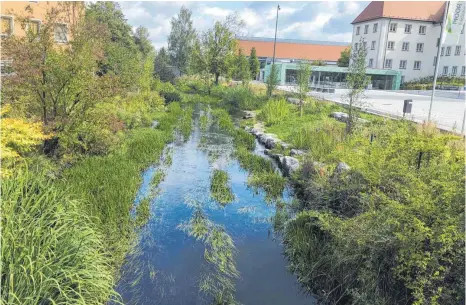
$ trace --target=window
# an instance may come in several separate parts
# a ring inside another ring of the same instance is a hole
[[[392,68],[392,59],[386,59],[385,62],[385,68]]]
[[[404,83],[405,80],[405,76],[401,76],[401,83]]]
[[[426,26],[419,26],[419,34],[421,35],[425,35],[426,33]]]
[[[411,32],[412,25],[410,24],[406,24],[405,27],[405,33],[410,34]]]
[[[448,46],[446,49],[446,54],[444,55],[449,56],[451,55],[451,46]]]
[[[1,16],[1,23],[0,36],[8,36],[12,34],[13,30],[13,17],[7,16]]]
[[[66,43],[68,42],[67,35],[67,28],[66,24],[55,24],[54,27],[54,37],[56,42],[62,43]]]
[[[367,42],[365,41],[364,40],[363,45],[364,50],[368,49],[367,48]]]
[[[422,43],[417,43],[416,50],[416,52],[423,52],[423,48],[424,44]]]
[[[406,69],[407,64],[407,60],[400,60],[399,69]]]
[[[373,64],[373,59],[371,59],[373,58],[369,59],[368,67],[371,68],[372,68]]]
[[[413,69],[416,70],[420,70],[421,66],[421,61],[414,61],[414,65]]]
[[[448,66],[444,66],[443,69],[443,75],[447,75],[448,73]]]
[[[402,47],[402,51],[409,51],[409,42],[403,42]]]
[[[390,32],[396,32],[397,28],[397,24],[395,23],[391,23],[389,29]]]
[[[378,27],[378,23],[375,23],[373,26],[373,33],[377,33]]]
[[[375,50],[375,47],[376,41],[372,41],[371,44],[371,50]]]
[[[364,32],[364,34],[368,34],[369,25],[365,25]]]
[[[444,56],[445,47],[442,47],[441,50],[441,56]]]
[[[356,29],[356,35],[359,35],[360,33],[360,27],[359,25]]]
[[[394,49],[395,42],[393,41],[389,41],[387,47],[387,49],[391,50],[395,50]]]
[[[354,47],[355,51],[358,49],[358,42],[357,44],[356,42]]]
[[[456,46],[455,51],[455,56],[456,56],[460,55],[461,49],[461,45],[457,45],[459,46]]]
[[[35,35],[37,35],[39,33],[40,25],[40,21],[36,20],[31,20],[26,23],[26,32],[30,32]]]
[[[451,75],[454,76],[456,76],[457,72],[457,66],[453,66],[452,69]]]
[[[465,66],[462,66],[461,75],[461,76],[465,76],[466,71]]]
[[[433,66],[436,66],[437,62],[437,56],[434,57]]]

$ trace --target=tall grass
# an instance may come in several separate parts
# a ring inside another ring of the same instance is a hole
[[[45,173],[17,172],[14,176],[2,181],[1,208],[2,213],[1,256],[1,304],[21,304],[25,305],[48,304],[104,304],[113,293],[114,280],[111,267],[112,259],[93,217],[88,217],[86,211],[82,209],[83,202],[72,200],[69,192],[57,188],[44,174]]]
[[[262,107],[258,118],[264,121],[268,125],[273,125],[281,122],[288,118],[291,112],[291,107],[288,103],[284,98],[281,98],[276,100],[270,100]]]
[[[213,172],[211,180],[211,185],[210,189],[212,198],[213,198],[222,205],[226,205],[234,200],[234,196],[229,186],[229,179],[228,174],[226,171],[215,169]]]

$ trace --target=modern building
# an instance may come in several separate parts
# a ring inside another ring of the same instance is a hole
[[[356,18],[353,22],[352,48],[360,47],[363,38],[363,45],[367,50],[367,67],[374,69],[386,69],[399,71],[401,75],[401,82],[413,80],[434,75],[437,54],[446,2],[410,1],[372,1]],[[465,38],[462,34],[460,40],[457,45],[442,45],[441,49],[438,76],[465,76]]]

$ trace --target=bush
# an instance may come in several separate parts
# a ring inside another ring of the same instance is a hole
[[[291,111],[291,107],[288,103],[284,98],[282,98],[275,100],[271,100],[264,105],[261,110],[259,115],[259,119],[263,120],[267,125],[271,125],[279,123],[286,119],[289,115]]]

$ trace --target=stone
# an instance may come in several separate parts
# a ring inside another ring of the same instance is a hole
[[[339,121],[344,122],[346,122],[348,119],[348,115],[347,113],[339,112],[333,112],[329,115]]]
[[[151,128],[157,128],[159,126],[159,122],[157,120],[153,120],[155,121],[152,121]]]
[[[277,138],[275,134],[261,134],[257,136],[260,143],[264,145],[266,148],[270,149],[275,148],[279,140]]]
[[[255,112],[251,111],[244,111],[243,119],[250,119],[255,117],[256,116]]]
[[[289,97],[288,96],[287,101],[292,104],[299,105],[301,103],[299,99],[297,98]]]
[[[287,149],[291,147],[291,144],[283,142],[280,142],[279,144],[283,149]]]
[[[299,165],[299,160],[293,157],[288,156],[284,156],[280,158],[280,160],[281,166],[283,170],[285,175],[289,176],[290,175],[299,169],[300,163]]]
[[[263,134],[261,130],[256,128],[252,128],[254,129],[251,129],[250,133],[256,136],[257,137],[258,137],[262,134]]]
[[[339,174],[346,171],[350,170],[351,168],[350,166],[343,162],[339,162],[336,167],[335,170],[336,173]]]
[[[298,156],[303,155],[306,153],[302,150],[296,149],[291,149],[290,154],[292,156]]]
[[[252,128],[249,126],[245,126],[244,129],[245,131],[251,133]]]

